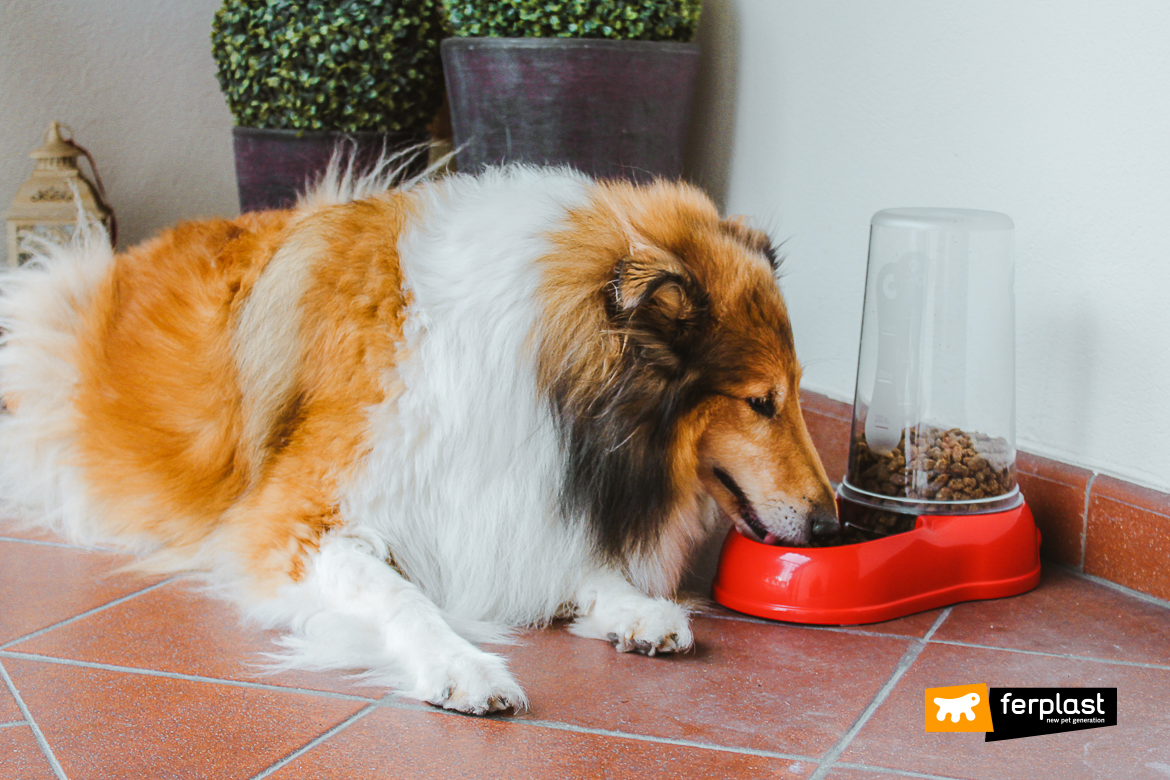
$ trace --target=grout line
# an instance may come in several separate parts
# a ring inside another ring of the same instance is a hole
[[[1071,574],[1117,591],[1127,596],[1161,607],[1170,609],[1170,602],[1151,595],[1094,575],[1088,574],[1071,566],[1054,562],[1048,562]]]
[[[106,603],[90,609],[61,621],[8,641],[0,645],[0,650],[4,650],[14,645],[42,635],[56,629],[93,615],[107,609],[121,604],[169,584],[180,578],[179,576],[173,576],[139,590],[114,599]]]
[[[1083,573],[1087,554],[1087,527],[1090,511],[1092,488],[1098,473],[1095,471],[1091,473],[1086,485],[1082,515],[1081,544],[1081,556],[1079,570]]]
[[[932,640],[933,643],[938,644],[971,648],[1032,655],[1106,664],[1170,671],[1170,665],[1137,662],[1068,654],[1046,652],[1006,647],[1000,647],[950,640]]]
[[[961,779],[951,777],[906,770],[875,766],[850,762],[840,762],[835,765],[836,767],[888,774],[901,777],[918,778],[922,778],[926,780],[959,780]]]
[[[946,607],[922,638],[914,640],[903,655],[890,677],[850,728],[820,761],[817,769],[808,780],[822,780],[840,756],[892,691],[898,682],[919,656],[928,644],[935,633],[951,613],[953,607]]]
[[[1146,514],[1152,515],[1163,520],[1170,520],[1170,513],[1151,508],[1147,505],[1134,504],[1113,496],[1103,495],[1099,497],[1101,501],[1106,501],[1139,511]]]
[[[646,742],[681,746],[711,751],[750,755],[754,756],[812,763],[816,762],[816,758],[794,754],[743,747],[722,745],[674,738],[637,734],[606,729],[599,729],[560,722],[537,719],[507,719],[508,723],[579,733]]]
[[[124,552],[116,548],[112,547],[75,544],[70,543],[45,540],[40,540],[0,535],[0,542],[9,542],[34,545],[54,547],[97,552]]]
[[[495,717],[488,716],[483,719],[514,725],[520,725],[645,742],[675,745],[720,752],[724,752],[815,763],[818,759],[807,756],[751,748],[722,745],[689,740],[632,733],[607,729],[588,727],[556,721],[521,718],[511,716]],[[380,705],[398,709],[427,712],[455,717],[470,717],[464,714],[427,705],[405,702],[393,695],[381,701]]]
[[[28,721],[20,720],[22,721],[14,721],[10,722],[0,723],[0,728],[26,726],[30,725]]]
[[[901,634],[888,634],[847,627],[795,624],[756,618],[744,615],[729,615],[700,612],[695,615],[714,619],[744,622],[790,628],[800,628],[873,637],[920,641],[924,638]],[[1156,669],[1170,669],[1170,666],[1070,654],[1051,653],[1010,647],[1002,647],[970,643],[951,640],[930,640],[934,643],[1062,658],[1072,660],[1096,662]],[[1045,565],[1054,565],[1078,577],[1092,581],[1157,606],[1170,608],[1170,602],[1130,589],[1116,583],[1083,573],[1073,567],[1049,561]],[[932,629],[927,635],[934,635]]]
[[[0,650],[0,659],[7,658],[86,668],[196,682],[216,684],[285,693],[292,693],[352,701],[374,702],[375,700],[368,697],[351,694],[243,681],[172,672],[61,658],[9,650]]]
[[[379,706],[377,702],[373,702],[311,740],[302,746],[252,777],[251,780],[259,780],[269,776],[327,740],[334,736],[373,711]]]
[[[58,780],[68,780],[68,779],[39,726],[36,722],[1,660],[0,663],[0,675],[17,704],[32,731],[41,750]]]
[[[796,629],[805,629],[880,638],[888,638],[904,640],[921,640],[922,636],[878,632],[847,626],[804,624],[758,618],[745,615],[729,615],[704,612],[694,612],[694,616],[716,619],[742,622]]]

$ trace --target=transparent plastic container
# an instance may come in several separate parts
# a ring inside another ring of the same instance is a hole
[[[1023,503],[1015,479],[1015,364],[1013,223],[1007,215],[986,211],[927,208],[881,210],[872,219],[848,472],[839,488],[841,515],[849,541],[861,541],[913,529],[919,515],[992,513],[1011,509]]]

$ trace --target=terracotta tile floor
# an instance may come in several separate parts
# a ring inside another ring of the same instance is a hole
[[[518,646],[501,648],[532,699],[530,712],[482,720],[448,713],[325,673],[256,674],[273,635],[239,626],[231,607],[202,594],[185,579],[143,579],[116,571],[127,559],[113,552],[75,547],[0,523],[0,779],[227,778],[426,778],[809,777],[854,780],[873,778],[1170,778],[1170,608],[1052,567],[1037,590],[1018,598],[962,604],[877,625],[851,628],[812,628],[750,619],[713,607],[696,616],[697,650],[684,656],[651,658],[617,654],[605,644],[573,637],[560,628],[528,632]],[[924,688],[979,682],[994,686],[1097,686],[1118,688],[1119,726],[987,744],[981,734],[928,734],[922,729]]]

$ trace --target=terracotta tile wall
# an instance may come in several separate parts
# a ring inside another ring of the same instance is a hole
[[[1017,478],[1043,537],[1041,552],[1043,557],[1161,599],[1170,599],[1170,535],[1170,495],[1021,451],[1017,459]],[[839,482],[846,470],[852,410],[851,405],[811,393],[803,393],[802,405],[806,423],[832,481]]]

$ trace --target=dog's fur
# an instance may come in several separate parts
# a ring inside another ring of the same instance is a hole
[[[204,570],[263,624],[284,627],[289,665],[367,670],[367,676],[428,702],[476,714],[524,704],[524,695],[501,659],[470,643],[501,637],[501,629],[573,616],[572,631],[647,654],[685,650],[693,643],[686,610],[670,598],[695,547],[726,517],[756,539],[802,544],[835,528],[831,491],[800,414],[798,365],[769,240],[741,220],[722,220],[706,196],[684,184],[597,183],[573,172],[515,167],[387,189],[386,167],[359,179],[334,166],[322,185],[293,209],[182,225],[115,257],[97,234],[71,248],[58,248],[5,278],[0,305],[0,390],[10,410],[0,420],[0,492],[8,508],[83,540],[111,540],[152,554],[143,565],[158,570]]]

